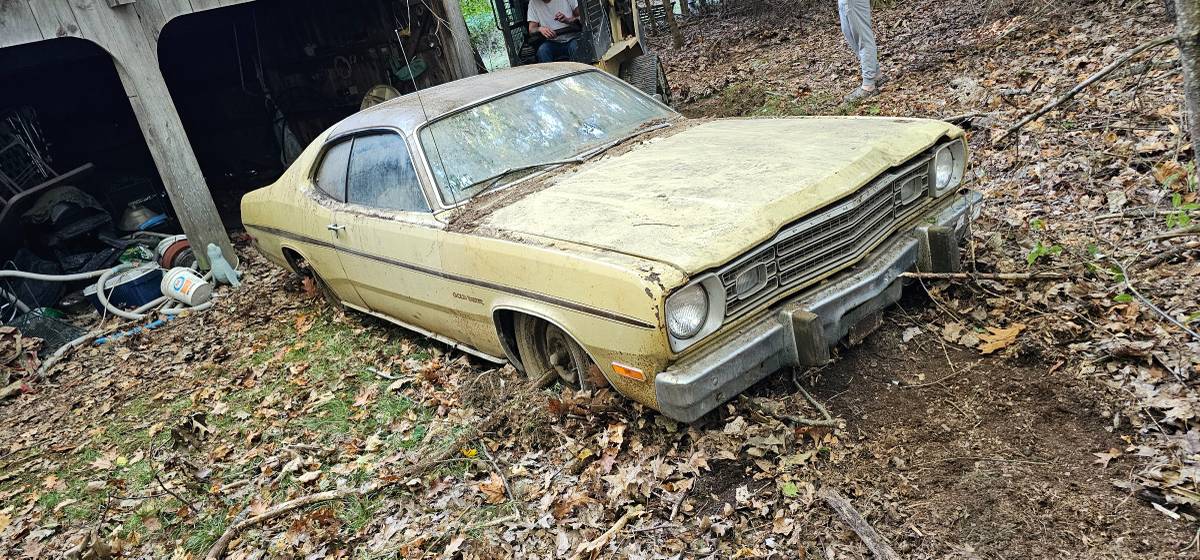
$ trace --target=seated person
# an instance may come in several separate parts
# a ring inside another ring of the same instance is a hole
[[[580,27],[578,0],[530,0],[527,13],[530,34],[539,34],[545,39],[537,50],[537,61],[541,63],[568,60],[576,60]]]

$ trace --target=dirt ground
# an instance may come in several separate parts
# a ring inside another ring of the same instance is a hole
[[[383,484],[381,491],[306,506],[236,535],[226,558],[870,558],[868,548],[820,498],[821,489],[836,489],[906,558],[1183,558],[1200,556],[1196,527],[1185,504],[1162,499],[1163,491],[1192,489],[1191,384],[1171,381],[1188,373],[1197,352],[1086,260],[1090,244],[1119,244],[1165,227],[1154,211],[1167,211],[1172,188],[1154,175],[1180,161],[1176,93],[1169,68],[1123,77],[1024,133],[1016,147],[993,144],[998,129],[1139,41],[1169,32],[1158,2],[978,3],[954,0],[940,3],[890,1],[876,12],[885,69],[893,78],[883,95],[855,108],[838,107],[839,96],[853,87],[857,71],[841,40],[831,3],[726,2],[726,13],[685,21],[685,49],[664,48],[678,107],[690,115],[722,116],[830,114],[954,116],[969,129],[976,185],[988,199],[967,253],[972,270],[1006,272],[1036,270],[1070,275],[1069,281],[913,285],[875,333],[825,368],[796,375],[840,422],[837,428],[803,426],[793,416],[818,417],[786,372],[765,380],[701,425],[683,426],[605,391],[595,395],[549,392],[514,403],[515,371],[484,365],[396,327],[327,307],[301,279],[271,267],[242,244],[248,283],[239,291],[223,291],[215,309],[117,343],[78,352],[29,393],[0,404],[0,558],[87,557],[200,559],[232,523],[304,495]],[[1196,261],[1183,252],[1137,273],[1141,289],[1179,318],[1196,313]],[[500,422],[468,442],[459,438],[496,414]],[[1124,185],[1125,208],[1105,196],[1112,184]],[[415,475],[407,469],[433,457],[437,464]],[[997,90],[1035,90],[1015,100]],[[1002,341],[986,355],[980,337]],[[1160,254],[1167,248],[1157,242],[1137,250]]]

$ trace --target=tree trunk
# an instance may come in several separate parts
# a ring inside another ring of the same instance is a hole
[[[651,28],[651,35],[657,36],[659,33],[657,18],[654,13],[654,7],[653,0],[648,0],[645,8]]]
[[[661,0],[665,10],[665,16],[672,35],[674,48],[679,50],[683,45],[683,37],[674,13],[673,7],[674,3],[672,0]]]
[[[1193,147],[1193,162],[1200,161],[1197,157],[1200,152],[1200,83],[1200,0],[1176,0],[1175,5],[1179,50],[1180,50],[1186,106],[1186,116],[1188,131]],[[1200,172],[1199,164],[1192,171]]]

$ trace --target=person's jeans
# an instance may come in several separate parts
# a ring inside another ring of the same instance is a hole
[[[577,61],[576,57],[578,49],[578,36],[566,42],[558,42],[551,40],[546,40],[538,47],[537,54],[537,62],[542,63],[568,60],[573,61]]]

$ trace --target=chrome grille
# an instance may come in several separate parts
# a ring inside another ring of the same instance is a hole
[[[879,241],[892,233],[928,200],[931,158],[925,156],[898,171],[880,177],[853,195],[786,228],[771,241],[717,273],[726,291],[726,317],[732,316],[782,291],[808,282],[858,259]],[[737,294],[736,280],[739,275],[760,265],[765,266],[767,282],[746,294]]]

